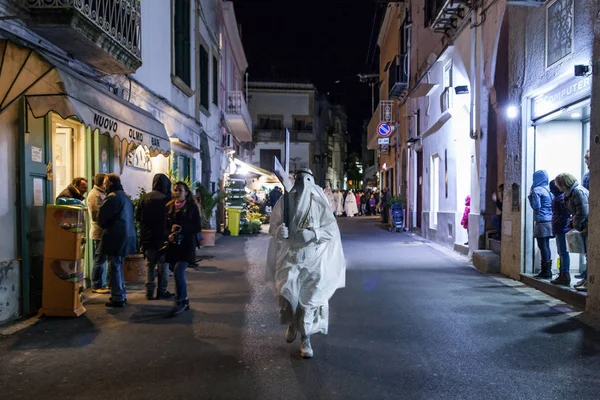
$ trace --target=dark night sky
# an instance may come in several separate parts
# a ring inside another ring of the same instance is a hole
[[[346,106],[349,119],[349,132],[352,138],[351,151],[359,151],[363,119],[370,119],[371,98],[369,85],[360,83],[357,73],[371,73],[376,67],[376,61],[365,66],[376,4],[376,0],[318,0],[289,1],[281,0],[234,0],[237,19],[242,28],[242,38],[249,65],[249,80],[284,79],[297,79],[314,83],[321,94],[329,92],[332,101]],[[377,21],[371,47],[374,50],[379,27]],[[383,11],[378,7],[378,16]]]

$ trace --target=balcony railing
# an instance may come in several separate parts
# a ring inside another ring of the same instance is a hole
[[[226,91],[224,110],[225,116],[234,134],[239,141],[244,142],[251,141],[252,122],[243,93],[240,91]]]
[[[285,141],[286,136],[285,129],[281,130],[260,129],[258,128],[254,130],[254,141],[257,142],[282,141]],[[315,136],[313,131],[290,131],[290,142],[310,142],[315,140]]]
[[[121,73],[134,72],[142,63],[141,47],[141,5],[140,0],[19,0],[20,4],[30,11],[30,24],[32,29],[77,57],[109,73]],[[117,63],[99,57],[98,50],[94,51],[93,46],[104,51],[114,58]],[[83,36],[86,40],[82,41],[78,36]]]

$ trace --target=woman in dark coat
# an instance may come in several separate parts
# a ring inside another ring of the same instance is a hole
[[[560,258],[560,265],[559,276],[550,282],[557,285],[570,286],[570,256],[567,248],[566,233],[570,230],[568,226],[572,215],[565,204],[564,195],[557,186],[554,179],[548,184],[553,195],[552,206],[552,226],[553,234],[556,238],[557,252]]]
[[[185,271],[189,264],[194,264],[196,260],[197,235],[201,230],[201,220],[198,208],[189,187],[184,182],[177,182],[174,187],[173,196],[173,200],[167,204],[167,226],[170,233],[168,246],[166,260],[173,268],[176,287],[176,306],[173,311],[174,316],[190,309],[187,291],[187,287],[185,277]]]

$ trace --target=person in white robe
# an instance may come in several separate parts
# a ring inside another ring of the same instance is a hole
[[[343,195],[339,189],[334,190],[334,196],[335,206],[334,210],[336,216],[341,216],[343,212]]]
[[[347,217],[352,217],[357,214],[358,214],[358,210],[356,202],[356,197],[353,192],[352,190],[349,190],[345,200],[344,208],[344,212],[345,212]]]
[[[335,218],[330,209],[329,202],[322,189],[314,184],[314,177],[309,169],[303,168],[296,174],[294,187],[290,190],[288,202],[280,201],[275,205],[270,221],[270,232],[271,238],[267,260],[266,279],[279,302],[280,322],[288,325],[285,335],[287,343],[293,343],[299,331],[301,335],[300,355],[304,358],[312,358],[314,353],[310,341],[311,335],[319,333],[327,334],[329,321],[329,300],[337,289],[345,287],[345,274],[346,266],[339,229]],[[289,227],[284,222],[284,206],[288,207]]]
[[[328,187],[324,189],[324,192],[329,202],[329,204],[333,213],[335,214],[335,198],[331,188]]]

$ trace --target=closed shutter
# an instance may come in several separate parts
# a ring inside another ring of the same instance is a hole
[[[218,61],[216,57],[213,57],[213,103],[218,106]]]
[[[200,105],[209,111],[209,56],[207,50],[202,46],[200,46],[200,57],[199,61],[200,71]]]
[[[175,39],[174,37],[175,55],[175,75],[181,79],[185,83],[189,86],[191,85],[191,55],[190,20],[190,0],[175,0],[174,25]]]

